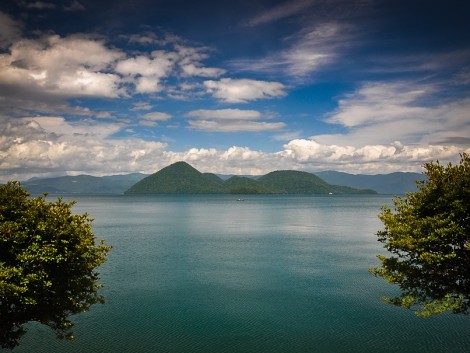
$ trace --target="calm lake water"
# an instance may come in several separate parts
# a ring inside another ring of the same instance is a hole
[[[369,274],[368,268],[378,265],[377,254],[384,252],[374,233],[383,226],[377,217],[381,205],[391,203],[391,196],[246,196],[244,201],[237,201],[237,196],[216,195],[212,196],[83,196],[72,197],[79,202],[73,209],[78,213],[88,213],[92,216],[95,234],[113,247],[107,261],[100,269],[107,304],[94,306],[91,311],[74,317],[76,341],[70,342],[60,341],[46,328],[33,324],[16,352],[198,352],[212,353],[235,352],[269,353],[282,352],[470,352],[470,317],[443,315],[424,319],[416,317],[412,312],[385,304],[379,297],[396,293],[396,288]]]

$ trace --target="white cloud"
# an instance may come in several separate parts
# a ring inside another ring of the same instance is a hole
[[[185,115],[191,117],[195,117],[201,119],[219,119],[224,120],[228,119],[233,120],[245,120],[258,119],[262,116],[260,112],[253,110],[228,109],[227,109],[222,109],[218,110],[195,110],[190,112]]]
[[[138,124],[142,126],[154,127],[158,125],[158,122],[161,122],[170,120],[173,117],[169,114],[164,112],[154,112],[156,111],[144,114],[143,114],[139,116],[140,120],[139,120]]]
[[[115,69],[116,72],[126,75],[141,76],[147,76],[159,78],[168,76],[174,64],[176,58],[173,52],[171,53],[163,51],[153,51],[150,58],[143,55],[123,60],[117,63]]]
[[[129,76],[135,85],[135,89],[137,93],[155,93],[164,90],[159,81],[168,76],[169,76],[175,64],[176,57],[174,53],[162,51],[153,51],[150,57],[148,57],[143,55],[132,58],[124,59],[116,64],[115,71],[121,74]]]
[[[161,81],[172,75],[180,73],[184,76],[218,77],[226,71],[222,69],[209,67],[204,67],[200,61],[207,58],[207,48],[195,48],[184,46],[177,43],[182,39],[176,38],[174,43],[170,43],[174,46],[174,50],[170,51],[157,50],[148,55],[141,55],[131,58],[127,58],[118,62],[115,68],[116,72],[126,76],[128,80],[135,85],[135,92],[143,94],[162,92],[165,88]],[[159,40],[154,36],[148,35],[144,37],[140,36],[132,40],[145,44],[158,43]]]
[[[430,94],[434,90],[430,87],[422,87],[418,88],[409,82],[390,83],[368,83],[363,85],[355,92],[339,100],[339,108],[327,121],[331,123],[337,123],[349,127],[361,125],[366,125],[372,123],[392,121],[399,119],[404,120],[410,117],[424,115],[427,109],[415,104],[418,99]]]
[[[245,146],[233,146],[225,150],[220,149],[193,148],[180,152],[168,150],[165,143],[154,141],[147,141],[137,138],[113,138],[114,134],[124,128],[124,124],[87,121],[67,121],[61,117],[36,117],[16,120],[0,120],[0,129],[4,132],[0,137],[0,180],[17,179],[24,180],[33,176],[40,177],[81,174],[102,175],[136,172],[152,173],[170,164],[180,160],[187,161],[202,171],[221,173],[250,174],[262,174],[275,170],[288,169],[310,171],[333,169],[353,173],[368,173],[373,174],[397,171],[421,171],[423,162],[439,159],[442,163],[459,160],[459,153],[464,152],[470,153],[470,148],[460,148],[455,146],[433,145],[408,145],[397,142],[389,144],[370,144],[357,147],[345,144],[323,144],[310,139],[296,139],[286,143],[280,151],[274,152],[255,151]],[[217,120],[222,123],[226,120]]]
[[[141,101],[142,102],[138,102],[134,103],[134,106],[130,109],[134,111],[147,110],[151,110],[153,107],[150,103]]]
[[[75,122],[66,121],[63,117],[49,117],[44,116],[40,117],[36,117],[24,118],[20,120],[28,126],[33,127],[39,130],[58,137],[66,137],[69,139],[79,140],[84,137],[92,136],[94,138],[100,139],[107,138],[121,129],[123,125],[116,123],[98,123],[96,122],[83,120]]]
[[[171,117],[171,115],[167,113],[161,112],[150,112],[152,113],[148,113],[141,116],[143,119],[155,121],[166,121],[170,119]]]
[[[179,66],[184,76],[214,77],[218,77],[226,72],[226,70],[218,68],[210,67],[204,67],[201,62],[203,60],[208,58],[207,52],[211,50],[206,47],[190,47],[179,44],[175,44],[175,49],[178,55],[179,59]]]
[[[399,141],[388,145],[368,145],[357,147],[346,145],[329,145],[321,144],[313,140],[298,139],[288,142],[281,153],[283,157],[306,166],[313,170],[335,169],[353,173],[386,173],[396,171],[417,171],[421,170],[422,164],[427,161],[438,160],[442,161],[451,160],[457,160],[460,153],[466,150],[456,146],[428,145],[402,145]],[[469,147],[466,151],[470,151]]]
[[[287,45],[287,49],[272,53],[266,57],[255,59],[242,59],[231,61],[233,67],[240,71],[258,72],[266,72],[272,74],[282,73],[296,81],[304,81],[310,78],[311,74],[317,72],[322,68],[335,62],[338,58],[348,48],[354,43],[352,36],[354,32],[354,28],[350,25],[346,23],[332,22],[325,22],[313,25],[309,25],[290,37],[284,40],[283,47]]]
[[[227,103],[245,103],[252,100],[264,99],[282,97],[286,95],[285,86],[278,82],[273,82],[248,79],[237,79],[223,78],[222,80],[216,81],[209,80],[204,82],[207,92],[211,94],[216,98]]]
[[[166,144],[159,142],[150,142],[137,139],[129,139],[125,140],[113,139],[112,135],[124,126],[117,124],[101,123],[80,121],[76,122],[69,122],[60,117],[41,117],[39,118],[27,118],[14,121],[0,121],[2,131],[4,132],[0,138],[0,178],[4,181],[8,179],[19,179],[23,180],[33,176],[40,176],[74,174],[84,174],[101,175],[108,172],[115,173],[125,173],[142,170],[154,171],[156,160],[163,155]]]
[[[279,133],[277,134],[272,137],[274,141],[288,141],[300,138],[301,134],[302,136],[302,131],[287,131],[289,132]]]
[[[436,98],[440,92],[440,88],[436,85],[419,85],[412,82],[403,81],[388,83],[366,83],[356,91],[340,99],[338,109],[326,119],[327,123],[340,125],[346,129],[345,133],[333,135],[318,135],[311,137],[319,143],[328,145],[339,143],[360,146],[371,144],[386,144],[398,140],[406,144],[440,144],[444,141],[455,141],[470,136],[470,99],[459,99],[449,102],[441,102]]]
[[[227,71],[226,70],[215,68],[200,67],[193,63],[189,63],[187,64],[183,64],[182,63],[181,68],[184,74],[188,76],[212,77],[217,77],[225,73]]]
[[[196,118],[199,120],[189,120],[188,123],[190,128],[203,131],[218,132],[242,132],[274,131],[283,129],[286,125],[284,122],[265,122],[253,121],[264,118],[260,112],[253,110],[229,109],[221,109],[219,110],[197,110],[187,113],[186,116]]]
[[[285,123],[279,122],[275,123],[233,120],[222,121],[220,120],[198,120],[194,121],[188,121],[190,128],[198,130],[214,132],[240,132],[242,131],[247,132],[270,131],[274,131],[282,129],[286,126]]]
[[[147,32],[145,33],[140,34],[122,35],[121,37],[126,39],[131,43],[137,43],[143,45],[152,45],[161,43],[161,40],[155,33],[151,32]]]
[[[23,39],[14,43],[10,48],[10,53],[0,54],[0,80],[4,85],[19,87],[25,90],[33,90],[64,97],[70,96],[81,97],[79,96],[117,97],[123,93],[119,86],[120,80],[119,76],[108,72],[113,62],[124,55],[119,51],[106,48],[102,41],[79,36],[61,37],[54,34],[35,41]]]
[[[346,48],[346,38],[349,38],[351,29],[348,25],[335,22],[327,22],[311,28],[307,28],[297,35],[298,38],[292,47],[280,54],[281,58],[285,63],[288,73],[296,77],[301,77],[318,70],[321,67],[332,62],[336,59],[340,52]]]
[[[161,112],[152,112],[141,115],[140,114],[140,118],[139,125],[153,127],[153,126],[157,126],[157,122],[166,121],[167,121],[171,119],[171,115],[167,113]]]
[[[155,77],[156,76],[153,76],[149,77],[139,77],[135,79],[135,89],[136,93],[146,94],[149,93],[155,93],[160,92],[164,89],[160,82],[159,78]]]

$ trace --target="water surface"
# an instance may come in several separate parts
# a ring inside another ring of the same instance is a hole
[[[384,252],[374,233],[382,226],[377,217],[381,204],[390,204],[391,197],[373,195],[337,196],[246,196],[244,201],[237,201],[238,196],[215,195],[205,196],[79,196],[74,211],[80,213],[88,212],[94,219],[94,232],[113,247],[107,261],[100,269],[107,304],[94,306],[90,312],[75,317],[75,342],[58,341],[48,329],[34,324],[15,352],[254,352],[470,352],[470,317],[442,315],[424,319],[416,317],[412,312],[387,305],[380,300],[381,295],[393,295],[397,289],[368,274],[368,268],[379,264],[375,254]]]

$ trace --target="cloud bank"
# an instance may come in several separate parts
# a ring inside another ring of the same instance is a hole
[[[424,161],[435,160],[457,160],[460,152],[465,151],[470,154],[470,148],[462,149],[454,146],[432,145],[423,146],[407,145],[396,142],[386,145],[380,144],[355,147],[350,145],[322,144],[310,139],[295,139],[285,144],[282,150],[271,152],[256,151],[244,146],[233,146],[225,150],[198,148],[192,148],[182,152],[171,151],[165,143],[144,140],[137,138],[117,139],[112,136],[122,128],[120,123],[105,124],[89,121],[68,122],[60,117],[33,117],[10,121],[1,121],[0,128],[2,132],[0,139],[0,180],[5,181],[11,179],[25,180],[30,177],[85,174],[104,175],[138,172],[151,173],[179,160],[185,160],[201,170],[222,173],[249,174],[263,174],[273,170],[288,169],[311,171],[329,170],[333,169],[353,173],[367,173],[372,174],[399,171],[420,171]],[[233,116],[241,115],[246,118],[257,117],[255,112],[227,112]],[[220,112],[208,112],[200,111],[191,113],[203,117],[219,116]],[[227,129],[234,124],[230,119],[223,118],[218,120],[212,120],[213,123],[228,121]],[[251,126],[256,122],[244,120]],[[167,117],[157,115],[158,120]]]

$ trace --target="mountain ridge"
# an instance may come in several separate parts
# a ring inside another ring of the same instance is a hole
[[[325,171],[313,173],[329,183],[344,185],[356,188],[362,188],[367,187],[377,191],[380,194],[405,194],[408,192],[417,191],[416,181],[426,180],[426,176],[423,174],[407,172],[397,172],[386,174],[369,175],[351,174],[335,171]]]
[[[255,180],[245,177],[232,177],[225,181],[213,174],[204,174],[185,162],[176,162],[141,180],[128,189],[124,194],[331,194],[335,193],[346,194],[354,194],[361,193],[372,194],[377,192],[370,189],[361,190],[343,186],[331,185],[311,173],[296,171],[275,171],[267,174]]]
[[[133,185],[150,174],[131,173],[130,174],[101,176],[100,177],[87,175],[71,176],[61,176],[49,178],[33,178],[20,182],[31,194],[41,194],[48,193],[52,195],[81,194],[96,194],[117,195],[122,194]],[[417,190],[415,180],[423,180],[427,177],[420,173],[404,172],[397,172],[386,174],[367,175],[365,174],[353,174],[329,170],[325,171],[312,173],[318,176],[325,181],[331,184],[342,185],[357,188],[370,188],[378,192],[379,194],[400,195]],[[216,180],[224,181],[233,177],[255,180],[260,179],[261,175],[252,176],[248,175],[230,175],[207,173],[202,173]],[[243,191],[240,185],[240,193]],[[236,184],[241,184],[239,180]],[[247,180],[243,179],[246,184]]]

